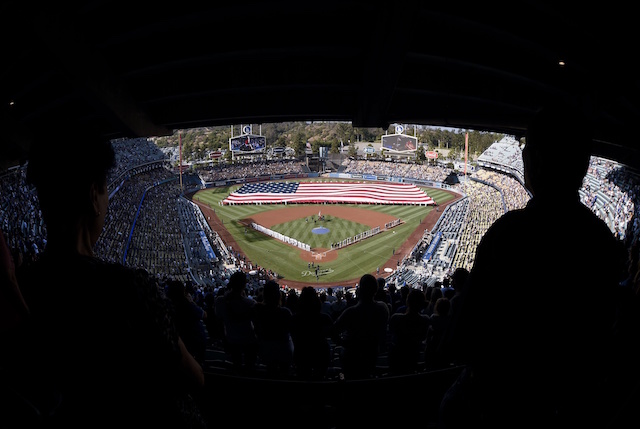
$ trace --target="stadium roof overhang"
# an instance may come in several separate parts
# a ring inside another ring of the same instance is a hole
[[[52,133],[68,133],[80,125],[108,137],[167,135],[178,129],[202,126],[306,120],[345,120],[361,127],[386,126],[392,123],[421,124],[503,132],[519,136],[524,133],[529,116],[546,101],[558,97],[570,99],[594,114],[598,154],[640,167],[635,129],[640,122],[640,75],[636,70],[636,30],[633,4],[619,2],[581,3],[579,8],[555,1],[488,2],[381,2],[338,0],[315,2],[268,1],[256,2],[154,2],[145,7],[133,7],[130,1],[86,1],[37,3],[20,1],[4,2],[0,9],[4,67],[1,72],[2,161],[18,158],[29,129],[38,126],[50,127]]]

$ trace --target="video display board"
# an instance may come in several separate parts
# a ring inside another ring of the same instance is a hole
[[[384,149],[399,152],[405,152],[416,151],[417,147],[417,139],[418,138],[402,134],[393,134],[389,135],[382,135],[382,146]]]
[[[230,138],[229,142],[231,151],[236,152],[248,153],[253,152],[259,152],[263,151],[266,147],[266,138],[263,136],[249,134],[239,136]]]

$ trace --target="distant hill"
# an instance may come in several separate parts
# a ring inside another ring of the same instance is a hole
[[[308,122],[291,122],[260,124],[251,124],[253,134],[259,134],[266,137],[267,147],[292,147],[298,155],[303,155],[307,141],[311,144],[315,153],[320,145],[330,147],[330,152],[338,154],[341,143],[347,147],[353,142],[379,142],[385,133],[390,134],[396,132],[393,124],[388,129],[378,128],[363,128],[353,127],[351,123],[330,121]],[[448,129],[419,125],[406,125],[405,134],[417,136],[419,144],[426,145],[428,149],[436,149],[458,152],[464,152],[465,132],[469,131],[469,155],[478,155],[488,148],[491,144],[503,138],[504,134],[468,130]],[[241,125],[227,126],[207,127],[173,131],[173,135],[154,139],[158,147],[178,146],[180,137],[183,145],[183,156],[186,161],[208,159],[208,153],[214,150],[228,147],[229,137],[241,134]]]

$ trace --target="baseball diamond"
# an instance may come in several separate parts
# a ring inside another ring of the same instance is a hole
[[[458,194],[447,190],[415,188],[433,202],[428,205],[386,202],[382,204],[325,203],[319,204],[306,203],[296,204],[227,204],[223,201],[241,187],[214,188],[200,191],[190,197],[200,206],[212,229],[220,235],[224,242],[253,265],[267,268],[277,273],[281,284],[298,289],[308,285],[316,287],[339,286],[354,286],[363,271],[375,274],[382,268],[396,268],[411,251],[423,236],[425,230],[431,230],[442,213],[436,206],[441,209],[461,198]],[[330,243],[324,247],[313,247],[307,251],[269,236],[250,227],[253,223],[272,229],[296,240],[300,237],[286,231],[307,229],[310,237],[314,228],[326,228]],[[331,249],[331,239],[340,240],[377,227],[381,231],[346,247]],[[340,231],[340,224],[350,224],[354,230]],[[310,270],[311,264],[319,270]],[[396,225],[389,228],[384,226]]]

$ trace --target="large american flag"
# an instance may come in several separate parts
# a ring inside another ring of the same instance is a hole
[[[338,182],[265,182],[245,184],[222,201],[223,204],[253,204],[262,203],[267,204],[290,203],[343,203],[432,205],[436,203],[423,190],[412,184],[383,182],[362,183],[348,182],[344,183]]]

